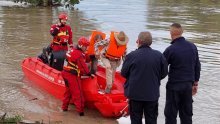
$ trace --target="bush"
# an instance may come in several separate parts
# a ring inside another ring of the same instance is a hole
[[[17,115],[13,117],[6,117],[5,118],[6,114],[2,116],[0,122],[0,124],[16,124],[22,120],[22,117],[19,115]]]
[[[15,2],[28,3],[34,6],[52,6],[56,5],[57,7],[57,5],[62,6],[70,5],[74,6],[75,4],[79,4],[79,0],[12,0]]]

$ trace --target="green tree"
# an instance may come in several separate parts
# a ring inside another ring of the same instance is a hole
[[[28,3],[35,6],[59,6],[72,7],[76,4],[79,4],[79,0],[12,0],[15,2]]]

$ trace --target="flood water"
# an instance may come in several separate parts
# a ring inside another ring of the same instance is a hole
[[[74,111],[67,113],[63,113],[60,108],[61,102],[55,99],[39,88],[32,85],[29,81],[24,78],[20,64],[24,58],[36,56],[40,53],[42,48],[48,44],[52,38],[49,33],[50,25],[55,23],[59,12],[64,11],[68,13],[69,19],[68,23],[70,24],[73,30],[74,42],[82,35],[89,36],[92,30],[101,30],[107,33],[113,30],[117,31],[122,30],[126,32],[130,39],[128,46],[129,51],[136,49],[136,40],[137,36],[140,31],[150,31],[153,36],[153,43],[152,48],[162,51],[170,44],[169,25],[175,22],[181,23],[184,28],[184,37],[193,42],[197,45],[202,66],[201,77],[199,84],[199,92],[194,98],[194,109],[193,124],[219,124],[220,122],[220,71],[220,22],[220,2],[217,0],[131,0],[122,0],[118,1],[112,0],[86,0],[75,6],[76,10],[71,10],[60,7],[56,8],[32,7],[3,6],[0,1],[0,91],[0,112],[4,112],[23,115],[28,119],[32,114],[32,118],[48,120],[53,119],[67,123],[78,123],[111,124],[117,123],[116,119],[109,119],[103,118],[96,110],[86,110],[86,116],[80,119]],[[161,94],[159,106],[159,111],[158,124],[164,124],[164,119],[163,111],[165,100],[165,84],[167,79],[163,79],[161,87]],[[129,124],[129,119],[125,122]]]

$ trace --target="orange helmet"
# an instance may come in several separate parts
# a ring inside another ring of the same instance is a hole
[[[64,13],[60,13],[62,14],[59,14],[58,18],[61,20],[67,20],[68,18],[68,16]]]
[[[87,47],[88,45],[89,47],[89,43],[90,44],[88,39],[85,37],[80,37],[78,41],[78,45],[82,47],[83,46]]]

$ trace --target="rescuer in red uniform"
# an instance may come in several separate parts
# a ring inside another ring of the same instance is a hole
[[[66,92],[65,90],[64,97],[62,107],[63,111],[67,111],[68,110],[68,106],[70,102],[70,100],[73,100],[76,110],[79,114],[80,116],[84,116],[84,98],[81,84],[81,80],[80,76],[89,74],[89,70],[85,62],[85,58],[84,53],[89,45],[89,42],[87,38],[83,37],[82,37],[80,38],[79,38],[77,46],[73,49],[66,53],[66,63],[65,63],[63,68],[62,75],[64,79],[66,87]]]
[[[50,46],[52,50],[52,54],[51,63],[50,65],[54,68],[60,71],[63,69],[63,65],[66,51],[68,50],[68,46],[71,47],[73,47],[72,36],[72,30],[70,26],[66,24],[68,17],[65,13],[61,13],[60,15],[59,13],[58,19],[59,19],[57,24],[53,24],[50,29],[50,33],[53,37],[53,39],[50,45]]]
[[[53,37],[52,44],[51,42],[51,47],[53,51],[68,50],[68,44],[70,48],[71,47],[73,46],[72,37],[72,30],[70,26],[66,24],[67,20],[68,20],[68,16],[64,13],[60,13],[62,14],[59,14],[58,19],[59,19],[57,24],[53,24],[50,29],[50,32]]]

